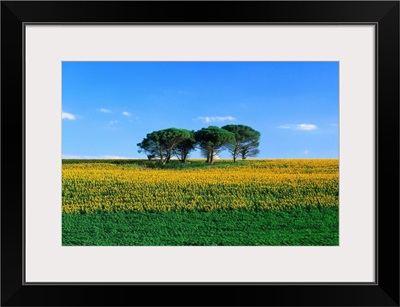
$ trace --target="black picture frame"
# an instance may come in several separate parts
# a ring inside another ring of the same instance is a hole
[[[399,306],[399,1],[247,1],[178,1],[174,2],[138,1],[1,1],[1,214],[1,306],[8,306],[212,306]],[[128,23],[203,24],[208,23],[241,24],[246,23],[275,24],[372,24],[376,26],[376,216],[376,283],[361,284],[345,283],[298,284],[280,283],[197,283],[97,284],[25,284],[24,279],[24,229],[24,140],[24,24],[33,23]]]

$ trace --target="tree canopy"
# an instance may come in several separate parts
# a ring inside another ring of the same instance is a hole
[[[258,155],[259,151],[258,147],[261,133],[248,126],[242,125],[226,125],[221,128],[233,133],[235,137],[235,142],[228,145],[228,149],[232,155],[234,163],[237,158],[240,154],[243,160],[248,157],[252,157]]]
[[[224,147],[234,143],[235,141],[235,135],[227,130],[214,126],[210,126],[199,130],[195,132],[195,138],[197,143],[201,149],[204,156],[206,156],[207,160],[210,164],[213,164],[215,155]]]
[[[248,126],[242,125],[226,125],[221,128],[215,126],[211,126],[195,131],[190,131],[186,129],[174,128],[163,129],[149,133],[146,136],[141,142],[137,144],[139,153],[144,152],[150,160],[156,158],[163,164],[168,163],[172,156],[176,156],[181,162],[186,162],[190,152],[198,147],[208,163],[213,164],[216,156],[224,149],[228,149],[232,156],[235,163],[239,156],[244,159],[258,155],[259,151],[258,147],[261,133]]]
[[[194,135],[194,131],[190,131],[190,136],[182,141],[177,145],[176,146],[173,151],[174,155],[182,162],[186,162],[189,155],[190,151],[194,150],[195,148],[196,141]]]
[[[180,143],[192,137],[192,133],[188,130],[185,129],[171,128],[151,132],[144,138],[142,142],[136,145],[140,148],[139,151],[140,152],[144,151],[147,155],[149,159],[158,157],[163,164],[169,162],[176,147]]]

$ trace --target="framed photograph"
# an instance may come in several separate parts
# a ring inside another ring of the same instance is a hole
[[[120,2],[2,1],[1,6],[2,177],[1,192],[1,305],[6,306],[180,306],[399,306],[399,1],[293,1],[214,1],[124,1]]]

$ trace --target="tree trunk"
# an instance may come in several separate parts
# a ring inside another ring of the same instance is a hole
[[[163,153],[161,147],[159,151],[160,153],[160,160],[161,164],[164,164],[163,157]]]
[[[167,150],[165,162],[168,163],[170,162],[172,151],[171,150]]]
[[[239,154],[239,148],[236,144],[233,154],[233,162],[236,163],[236,160]]]
[[[188,154],[189,153],[185,152],[182,154],[182,162],[185,163],[186,163],[187,158]]]
[[[213,165],[214,161],[214,153],[213,148],[210,152],[210,164]]]

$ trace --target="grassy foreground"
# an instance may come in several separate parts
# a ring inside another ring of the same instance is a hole
[[[162,166],[157,165],[156,161],[137,160],[89,161],[75,160],[63,161],[62,236],[63,245],[109,246],[124,245],[149,246],[254,246],[259,245],[277,246],[338,245],[339,238],[338,177],[338,160],[332,159],[285,160],[252,160],[235,163],[228,161],[217,161],[213,167],[198,161],[186,164],[175,162]]]
[[[237,210],[217,212],[167,212],[145,213],[128,213],[124,212],[95,214],[63,214],[63,245],[110,246],[188,246],[277,246],[338,245],[338,208],[333,208],[309,209],[302,209],[287,211],[274,210],[257,212],[253,211]]]

